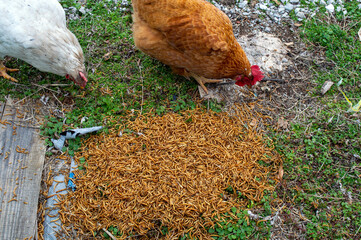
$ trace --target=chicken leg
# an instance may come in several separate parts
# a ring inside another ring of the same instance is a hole
[[[19,69],[12,69],[8,68],[3,65],[3,61],[0,61],[0,78],[1,76],[8,80],[15,82],[19,82],[16,79],[8,75],[6,71],[11,72],[19,71]]]
[[[196,80],[206,93],[207,95],[208,93],[208,91],[204,84],[207,83],[218,83],[224,81],[220,79],[210,79],[200,76],[197,75],[193,73],[190,73],[190,76],[194,78]]]

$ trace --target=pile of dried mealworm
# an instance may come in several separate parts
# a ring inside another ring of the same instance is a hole
[[[184,112],[181,114],[171,113],[161,116],[142,115],[134,120],[127,121],[122,127],[122,134],[114,133],[94,136],[87,140],[82,149],[76,156],[77,160],[86,158],[85,170],[77,170],[76,177],[77,190],[67,195],[61,204],[61,219],[65,226],[73,226],[81,233],[97,230],[115,225],[126,236],[130,233],[143,235],[158,227],[160,222],[169,229],[168,238],[176,238],[188,232],[201,238],[209,238],[205,227],[213,225],[212,218],[221,213],[228,212],[232,206],[241,207],[247,202],[235,196],[241,192],[243,199],[261,200],[264,190],[273,188],[269,182],[272,179],[277,181],[276,177],[281,161],[278,155],[264,143],[261,135],[252,129],[250,122],[256,123],[250,112],[236,107],[232,117],[225,113],[215,113],[198,109]],[[234,194],[224,191],[230,186],[234,189]]]

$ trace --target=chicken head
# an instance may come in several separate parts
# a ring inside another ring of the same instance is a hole
[[[82,89],[84,89],[86,85],[88,80],[87,79],[86,75],[82,72],[78,72],[80,73],[76,76],[75,77],[68,74],[67,73],[65,77],[70,80],[71,80],[76,84]]]
[[[1,60],[6,56],[14,57],[23,60],[41,71],[53,73],[67,78],[71,80],[82,88],[87,84],[86,69],[85,69],[83,52],[78,40],[72,32],[66,27],[66,18],[64,10],[57,0],[0,0],[0,75],[6,79],[16,82],[16,79],[9,76],[6,72],[11,72],[12,70],[4,66]]]
[[[260,81],[264,78],[264,74],[262,73],[258,65],[255,65],[251,66],[251,72],[249,76],[245,76],[239,75],[235,77],[236,82],[235,84],[239,86],[242,86],[247,85],[250,87],[254,85],[259,81]]]

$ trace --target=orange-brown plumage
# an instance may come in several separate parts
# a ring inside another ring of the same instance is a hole
[[[132,0],[134,12],[133,17],[133,36],[137,47],[145,53],[159,60],[172,68],[175,73],[188,77],[192,76],[201,84],[207,82],[213,82],[206,79],[234,78],[238,80],[244,77],[252,78],[251,66],[247,58],[245,53],[234,37],[231,21],[223,12],[211,4],[204,0]]]

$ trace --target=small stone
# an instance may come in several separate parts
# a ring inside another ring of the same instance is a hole
[[[320,0],[320,4],[325,6],[326,5],[327,5],[325,1],[324,0]]]
[[[332,4],[336,2],[333,0],[328,0],[328,4]]]
[[[298,18],[302,20],[302,19],[306,18],[305,13],[303,12],[298,12],[296,15]]]
[[[294,6],[292,4],[288,3],[284,6],[285,9],[289,11],[293,10]]]
[[[335,11],[334,6],[335,5],[330,4],[326,6],[326,10],[330,13],[334,13],[334,9]]]
[[[68,8],[70,12],[71,10],[72,13],[76,13],[77,9],[74,7],[70,7]]]
[[[86,11],[84,6],[81,6],[79,10],[79,12],[83,13],[81,14],[86,14]]]
[[[270,32],[271,30],[271,28],[270,27],[266,27],[264,31],[266,32]]]
[[[265,10],[269,8],[265,5],[263,4],[260,4],[259,7],[261,10]]]
[[[299,3],[299,0],[290,0],[290,3],[297,4]]]
[[[247,6],[248,2],[246,1],[242,1],[244,2],[241,2],[238,4],[239,8],[243,8]]]

